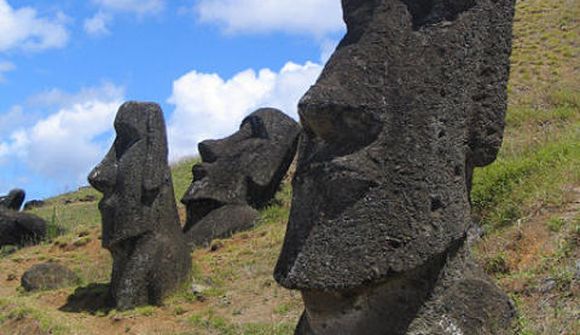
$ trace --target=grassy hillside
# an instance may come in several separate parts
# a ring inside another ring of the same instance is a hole
[[[475,173],[472,197],[475,215],[484,227],[485,236],[474,248],[474,252],[486,270],[516,302],[519,312],[514,334],[580,334],[579,306],[580,254],[580,93],[578,45],[580,8],[579,0],[526,0],[518,2],[510,88],[510,101],[504,145],[496,163]],[[208,289],[202,294],[193,294],[187,286],[168,299],[164,307],[143,307],[130,312],[108,311],[97,304],[104,286],[110,276],[111,260],[108,252],[100,247],[100,219],[96,204],[100,194],[89,188],[50,199],[47,206],[33,211],[50,222],[50,238],[40,245],[15,251],[0,250],[0,334],[291,334],[302,307],[299,294],[282,289],[272,280],[272,271],[282,243],[289,206],[291,190],[287,181],[272,206],[262,211],[260,221],[255,229],[213,243],[210,248],[195,251],[192,256],[194,281]],[[30,265],[50,260],[59,261],[78,273],[82,281],[79,287],[30,294],[19,290],[19,278]],[[188,160],[173,167],[176,197],[180,198],[190,181],[190,167],[194,161]],[[75,312],[60,311],[71,296]]]

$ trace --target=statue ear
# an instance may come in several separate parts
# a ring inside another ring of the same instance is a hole
[[[146,153],[145,164],[143,168],[143,187],[146,194],[157,193],[161,185],[165,182],[167,170],[167,158],[168,152],[166,138],[165,125],[162,112],[157,104],[148,106],[147,134],[146,135]]]

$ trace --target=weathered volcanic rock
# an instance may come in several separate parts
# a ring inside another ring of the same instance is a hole
[[[161,109],[157,104],[129,102],[121,105],[115,120],[116,138],[112,147],[104,159],[89,175],[90,184],[104,194],[99,206],[102,217],[102,245],[111,252],[113,259],[113,268],[110,288],[112,297],[118,309],[128,309],[145,304],[160,304],[165,296],[187,279],[191,268],[191,259],[185,238],[181,231],[174,195],[171,175],[167,160],[168,151],[165,125]]]
[[[502,141],[506,105],[514,0],[369,0],[342,0],[348,30],[317,82],[302,98],[298,108],[305,134],[299,144],[297,169],[293,182],[293,201],[284,246],[275,270],[275,279],[285,287],[302,291],[306,309],[296,334],[336,335],[345,334],[446,334],[455,327],[461,334],[499,334],[508,327],[513,310],[508,298],[486,279],[469,258],[466,245],[466,230],[470,223],[469,192],[473,167],[489,165],[495,158]]]
[[[78,284],[79,280],[78,276],[76,274],[66,267],[57,263],[49,262],[48,263],[38,264],[33,266],[23,274],[21,281],[21,285],[26,291],[47,290],[57,289]]]
[[[0,209],[0,246],[11,245],[15,245],[19,246],[36,243],[43,239],[46,235],[47,228],[44,220],[34,215],[13,211],[15,210]]]
[[[12,189],[8,195],[0,197],[0,208],[7,209],[16,210],[14,211],[19,211],[24,201],[25,197],[25,191],[21,189]]]
[[[240,230],[251,228],[258,215],[256,210],[267,204],[274,196],[295,155],[297,141],[301,128],[295,121],[278,110],[265,107],[254,112],[243,120],[238,132],[222,140],[207,140],[200,143],[198,147],[203,163],[193,166],[193,182],[181,201],[187,206],[187,220],[184,230],[191,246],[198,246],[209,243],[212,239],[226,236]]]

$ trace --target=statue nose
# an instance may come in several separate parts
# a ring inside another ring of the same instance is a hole
[[[198,150],[203,161],[209,163],[215,162],[217,160],[218,154],[218,141],[214,140],[207,140],[200,142],[198,145]]]
[[[89,175],[88,180],[91,186],[103,193],[111,192],[114,187],[116,180],[116,164],[105,160],[98,165],[93,169]]]

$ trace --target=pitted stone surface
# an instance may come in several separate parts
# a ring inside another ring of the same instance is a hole
[[[212,239],[226,236],[252,226],[258,215],[256,210],[266,205],[274,196],[295,155],[297,141],[301,128],[295,121],[278,110],[264,107],[252,113],[242,121],[239,131],[229,137],[219,140],[205,140],[198,145],[202,163],[193,166],[193,182],[181,201],[187,206],[187,220],[184,230],[191,246],[198,246],[209,243]]]
[[[157,104],[130,102],[121,105],[115,120],[115,128],[117,136],[112,147],[104,159],[89,175],[90,184],[104,194],[99,206],[102,217],[102,243],[113,255],[113,266],[110,293],[118,309],[127,309],[146,304],[160,304],[165,296],[187,279],[191,268],[191,260],[186,242],[181,230],[175,200],[171,175],[167,160],[168,151],[165,124],[161,109]]]
[[[417,267],[434,255],[445,251],[453,241],[463,238],[469,219],[469,207],[466,182],[474,166],[482,166],[492,162],[501,144],[506,106],[513,0],[480,0],[453,21],[427,25],[415,31],[407,5],[399,0],[344,0],[345,17],[349,31],[329,61],[317,83],[302,97],[299,110],[305,133],[299,148],[299,160],[293,185],[294,195],[287,238],[275,275],[282,284],[292,288],[351,288]]]
[[[343,0],[344,17],[348,30],[317,82],[300,101],[299,112],[304,131],[298,150],[297,170],[293,182],[293,200],[284,246],[275,270],[275,279],[286,288],[302,290],[306,309],[296,334],[406,334],[410,323],[421,318],[421,310],[431,302],[439,307],[445,299],[436,299],[433,293],[443,286],[457,288],[455,297],[469,299],[462,287],[478,286],[490,297],[499,297],[492,305],[496,311],[486,315],[472,311],[473,304],[459,304],[457,315],[472,312],[483,320],[482,334],[496,334],[488,327],[494,322],[506,326],[505,318],[497,313],[511,309],[508,298],[479,273],[461,268],[442,281],[440,273],[447,273],[455,253],[464,254],[466,234],[470,221],[469,193],[473,168],[493,163],[502,142],[506,107],[514,0]],[[471,262],[466,260],[458,263],[467,268]],[[387,317],[397,311],[399,318]]]

